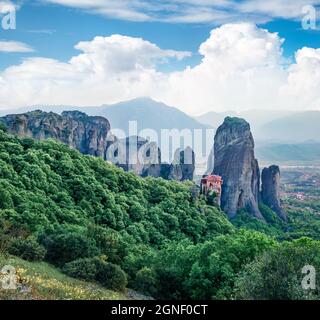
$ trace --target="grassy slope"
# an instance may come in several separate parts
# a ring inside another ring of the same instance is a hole
[[[16,268],[18,279],[17,290],[2,290],[0,284],[0,300],[13,300],[17,299],[38,300],[120,300],[128,299],[125,294],[107,290],[96,284],[77,280],[69,277],[63,274],[57,269],[46,263],[42,262],[31,263],[16,257],[0,255],[0,269],[6,265],[11,265]]]

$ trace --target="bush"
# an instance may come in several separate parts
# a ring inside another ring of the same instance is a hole
[[[152,296],[156,296],[157,293],[158,281],[156,273],[154,270],[146,267],[143,268],[137,272],[135,281],[134,282],[134,289],[143,293],[148,294]]]
[[[87,258],[83,259],[79,259],[68,263],[63,267],[63,272],[72,277],[81,279],[86,280],[93,280],[96,278],[97,270],[96,266],[97,262],[95,258]]]
[[[50,262],[60,267],[69,262],[79,259],[92,257],[98,255],[99,252],[93,240],[89,239],[84,235],[77,233],[64,233],[60,234],[55,234],[50,236],[43,239],[43,243],[47,249],[46,259]]]
[[[121,291],[124,291],[127,285],[127,277],[124,271],[117,265],[115,265],[111,263],[107,263],[101,260],[96,265],[97,269],[96,280],[100,283],[105,287],[109,289]]]
[[[127,277],[124,271],[117,265],[112,264],[106,262],[100,258],[95,257],[93,258],[79,259],[68,263],[63,267],[63,271],[70,276],[81,279],[86,280],[95,280],[108,289],[120,291],[124,291],[127,285]]]
[[[44,259],[46,252],[45,248],[41,245],[34,239],[33,238],[25,239],[19,238],[13,240],[8,250],[10,254],[17,256],[25,260],[32,261],[41,261]]]

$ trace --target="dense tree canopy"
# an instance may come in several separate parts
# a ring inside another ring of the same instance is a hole
[[[268,225],[260,221],[250,219],[245,212],[239,214],[233,225],[221,210],[208,204],[206,200],[194,193],[195,185],[190,182],[182,183],[151,178],[142,179],[134,174],[125,172],[102,159],[84,155],[62,144],[52,140],[39,142],[28,138],[20,139],[7,134],[0,129],[0,253],[8,252],[30,260],[44,259],[75,278],[98,281],[108,288],[123,290],[127,286],[158,298],[176,299],[277,298],[306,298],[310,297],[296,287],[301,263],[309,260],[317,266],[320,260],[319,242],[308,239],[301,242],[276,242],[285,238],[286,226],[279,222],[272,211],[262,207]],[[273,287],[271,274],[280,279],[282,270],[294,273],[286,278],[287,285]],[[268,287],[268,294],[260,290]]]

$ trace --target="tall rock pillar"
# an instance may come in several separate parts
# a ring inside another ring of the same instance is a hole
[[[214,153],[215,161],[213,174],[221,176],[224,182],[222,187],[221,204],[222,209],[232,218],[236,216],[238,210],[244,209],[252,215],[260,219],[264,219],[259,209],[258,203],[259,199],[260,175],[258,163],[254,154],[254,141],[249,124],[244,119],[227,117],[222,125],[219,127],[215,136],[214,149]]]
[[[280,196],[280,170],[279,166],[273,165],[268,168],[264,168],[262,172],[262,185],[261,198],[264,204],[271,208],[278,216],[281,220],[287,221],[287,217],[285,213],[281,207]]]

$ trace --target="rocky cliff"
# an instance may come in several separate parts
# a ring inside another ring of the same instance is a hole
[[[259,199],[260,175],[258,162],[255,158],[254,151],[254,140],[250,129],[250,125],[244,120],[239,118],[233,118],[227,117],[222,125],[218,129],[215,136],[214,149],[214,169],[213,173],[221,176],[224,182],[222,187],[221,206],[223,210],[227,213],[230,218],[235,217],[239,209],[244,209],[257,218],[263,219],[258,203]]]
[[[182,150],[180,149],[176,150],[173,163],[167,168],[167,176],[166,174],[162,174],[163,177],[168,179],[171,180],[183,181],[188,180],[193,180],[195,168],[195,154],[193,150],[189,147],[185,148],[187,149]]]
[[[30,137],[36,139],[42,140],[50,138],[58,140],[80,151],[81,153],[103,158],[113,163],[127,171],[132,171],[143,177],[152,176],[181,181],[193,179],[194,165],[194,152],[187,149],[178,153],[173,164],[168,165],[161,163],[161,154],[160,150],[156,144],[139,137],[129,137],[125,139],[118,139],[112,135],[110,125],[108,120],[102,117],[89,116],[84,113],[77,111],[65,111],[61,115],[51,112],[45,112],[39,110],[22,114],[10,115],[0,118],[0,122],[6,126],[9,133],[24,137]],[[185,158],[192,162],[184,161]]]
[[[90,117],[83,113],[78,111],[64,112],[60,115],[50,112],[34,111],[23,114],[15,115],[10,115],[0,118],[0,122],[4,123],[9,133],[15,134],[24,137],[29,137],[41,140],[52,138],[60,141],[78,150],[82,153],[105,158],[105,151],[112,142],[110,139],[110,125],[107,119],[100,117]]]
[[[262,172],[262,187],[261,196],[262,202],[273,210],[282,220],[287,221],[287,217],[285,213],[281,207],[280,196],[280,169],[277,165],[273,165],[268,168],[264,168]]]
[[[107,151],[107,160],[122,168],[126,171],[131,171],[143,177],[151,176],[154,177],[161,177],[161,154],[160,150],[155,143],[146,140],[140,137],[132,136],[124,139],[120,139],[116,141],[113,145],[111,145]]]

